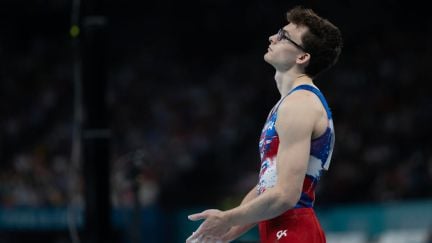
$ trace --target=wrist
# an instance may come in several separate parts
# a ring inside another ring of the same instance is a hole
[[[234,226],[233,219],[231,211],[230,213],[231,210],[227,211],[225,211],[221,212],[221,216],[223,220],[226,224],[229,228],[230,227]]]

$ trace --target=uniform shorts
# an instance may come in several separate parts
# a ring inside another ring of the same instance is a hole
[[[326,241],[324,233],[320,225],[313,209],[314,208],[299,208],[295,209],[291,209],[279,216],[259,223],[259,227],[260,243],[273,243],[277,242],[284,243],[325,243]]]

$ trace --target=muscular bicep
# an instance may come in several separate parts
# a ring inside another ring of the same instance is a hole
[[[288,196],[292,203],[296,203],[300,196],[305,175],[307,170],[310,150],[310,146],[314,123],[316,119],[316,115],[314,111],[310,109],[307,98],[297,96],[287,102],[280,107],[276,124],[276,128],[278,133],[280,142],[277,157],[277,186]]]

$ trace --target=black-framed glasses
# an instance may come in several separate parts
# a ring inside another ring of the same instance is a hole
[[[281,30],[280,28],[277,34],[277,40],[280,41],[284,39],[288,41],[301,50],[305,52],[307,52],[304,47],[298,44],[286,35],[287,34],[287,30],[286,32],[282,27]]]

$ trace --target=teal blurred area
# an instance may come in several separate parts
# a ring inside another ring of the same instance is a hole
[[[432,228],[432,200],[418,200],[414,201],[391,202],[376,204],[354,204],[340,205],[333,207],[316,209],[318,217],[325,231],[328,243],[370,243],[374,242],[379,243],[427,243],[431,242],[430,236]],[[127,230],[134,221],[129,219],[134,218],[141,222],[138,230],[142,236],[142,243],[161,242],[183,242],[199,226],[200,222],[191,222],[186,217],[191,214],[201,211],[207,207],[195,207],[174,211],[169,213],[157,207],[147,207],[137,211],[131,208],[117,208],[112,211],[112,223],[117,231],[124,232],[123,241],[128,242],[129,231]],[[71,213],[73,213],[75,223],[78,228],[83,228],[83,212],[80,208],[68,212],[69,208],[0,208],[0,230],[12,232],[29,231],[37,232],[46,230],[55,231],[66,231],[69,226]],[[258,231],[256,226],[235,242],[258,242]]]
[[[378,242],[380,243],[415,242],[422,243],[431,242],[432,218],[432,200],[424,200],[422,201],[389,202],[377,204],[371,204],[344,205],[327,209],[318,209],[317,213],[323,227],[327,234],[327,240],[331,243],[345,242],[360,243]]]

